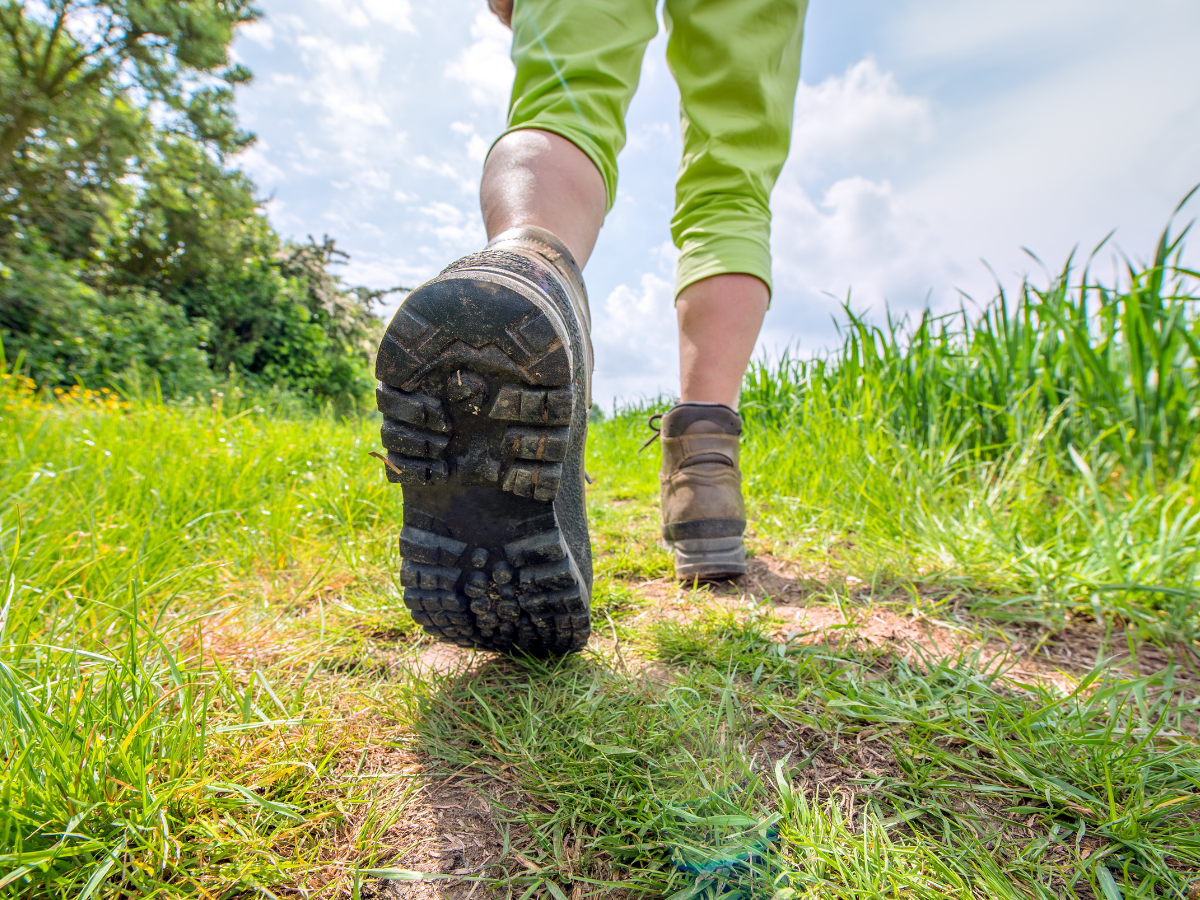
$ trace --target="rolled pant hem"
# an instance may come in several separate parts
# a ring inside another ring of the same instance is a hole
[[[676,299],[685,288],[702,279],[722,274],[749,274],[762,280],[767,287],[769,294],[773,293],[771,255],[769,250],[756,241],[737,237],[723,237],[706,240],[701,247],[686,250],[678,260],[675,293]]]
[[[538,121],[537,118],[511,125],[499,136],[489,149],[488,154],[502,138],[516,131],[532,129],[544,131],[555,134],[569,141],[585,153],[596,167],[604,182],[606,191],[606,214],[610,211],[615,201],[617,174],[615,168],[608,166],[598,143],[584,132],[558,122],[550,122]]]

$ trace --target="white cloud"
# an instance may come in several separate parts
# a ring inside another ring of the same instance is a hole
[[[237,31],[238,37],[249,40],[267,49],[272,49],[274,45],[274,30],[268,22],[260,19],[240,26]]]
[[[775,296],[760,346],[775,351],[799,341],[809,351],[825,342],[831,334],[830,320],[848,298],[856,312],[870,312],[872,320],[881,321],[885,304],[895,311],[910,310],[923,306],[930,287],[961,271],[946,258],[939,236],[905,198],[886,181],[875,182],[857,175],[834,182],[815,203],[797,182],[789,179],[776,194],[773,243]]]
[[[466,90],[439,78],[449,60],[488,34],[470,28],[478,0],[442,0],[437,9],[417,7],[406,0],[263,0],[269,31],[257,26],[239,39],[237,49],[260,78],[250,87],[239,91],[239,104],[246,126],[268,138],[247,155],[246,166],[268,192],[285,185],[288,204],[271,203],[271,220],[287,235],[330,232],[353,257],[345,272],[349,281],[379,287],[421,283],[456,256],[477,248],[485,241],[473,195],[477,192],[479,144],[491,114],[473,105]]]
[[[463,49],[446,67],[446,76],[467,86],[471,100],[478,106],[502,112],[506,110],[515,70],[509,56],[512,35],[496,18],[486,11],[479,11],[471,27],[473,43]]]
[[[295,40],[308,74],[299,86],[297,97],[301,102],[321,108],[325,131],[323,138],[338,144],[355,158],[362,158],[360,151],[368,141],[370,133],[390,127],[390,118],[381,101],[378,88],[380,70],[384,55],[381,47],[364,43],[342,43],[332,38],[303,34]]]
[[[474,161],[482,163],[485,159],[490,146],[489,142],[479,135],[474,124],[460,121],[450,123],[450,129],[455,133],[466,137],[465,149],[468,158]]]
[[[815,85],[801,83],[797,96],[793,150],[772,196],[775,294],[758,347],[773,353],[800,343],[801,353],[813,352],[833,339],[832,318],[844,318],[839,306],[849,299],[853,308],[879,321],[885,304],[897,311],[921,306],[933,282],[956,270],[945,258],[939,238],[925,212],[888,178],[871,178],[861,173],[886,163],[890,170],[915,149],[930,144],[934,133],[931,99],[906,92],[894,74],[885,71],[869,56]]]
[[[933,130],[930,100],[904,93],[893,74],[882,72],[874,59],[867,57],[848,68],[843,76],[832,76],[814,86],[801,82],[797,94],[792,150],[793,164],[801,166],[807,174],[814,174],[834,163],[841,168],[879,159],[896,159],[912,148],[932,140]]]
[[[328,9],[337,22],[348,24],[359,29],[367,29],[376,23],[383,24],[402,32],[416,33],[411,18],[411,0],[362,0],[358,3],[351,0],[319,0],[320,4]]]
[[[387,169],[379,167],[365,167],[356,172],[353,180],[353,184],[381,193],[386,193],[391,183],[391,174]]]
[[[415,167],[422,170],[451,180],[457,184],[462,193],[476,193],[478,189],[478,180],[466,177],[462,174],[448,161],[437,162],[424,155],[418,155],[411,160],[411,164]]]
[[[384,55],[382,47],[366,43],[340,43],[332,38],[301,34],[295,42],[302,52],[309,69],[316,69],[323,74],[328,73],[346,77],[365,78],[373,83],[377,78]]]
[[[1122,0],[1010,0],[1003,4],[963,3],[959,0],[922,0],[918,3],[908,3],[903,15],[896,18],[895,44],[911,57],[919,57],[923,63],[936,62],[943,65],[959,62],[977,63],[994,59],[1014,50],[1019,56],[1049,48],[1058,55],[1070,44],[1086,44],[1089,35],[1107,18],[1130,20],[1130,7]],[[1164,5],[1161,0],[1142,0],[1147,4]]]
[[[462,210],[448,203],[437,201],[429,205],[421,208],[420,212],[432,219],[439,225],[461,225],[466,217]]]
[[[836,182],[825,192],[818,208],[807,202],[806,196],[788,198],[782,205],[780,217],[784,239],[791,233],[793,244],[783,255],[786,267],[791,260],[830,272],[837,271],[853,275],[856,281],[882,271],[897,272],[897,267],[908,268],[929,262],[931,253],[929,229],[895,192],[888,181],[874,182],[860,176],[853,176]]]
[[[373,21],[383,23],[403,32],[415,33],[411,18],[411,5],[409,0],[362,0],[367,13]]]
[[[468,158],[481,163],[485,160],[490,146],[489,142],[478,134],[473,134],[468,138],[466,149]]]
[[[674,138],[670,122],[658,121],[645,124],[628,132],[627,140],[623,154],[627,157],[632,153],[651,151],[656,152],[663,152],[664,148],[671,143]]]
[[[425,263],[412,263],[397,258],[392,254],[384,254],[361,251],[354,251],[341,274],[347,283],[369,285],[379,289],[403,288],[415,288],[436,274],[441,265]],[[386,321],[394,314],[404,296],[399,292],[384,297],[375,311]]]
[[[436,201],[418,210],[425,218],[420,227],[421,230],[434,234],[442,244],[447,245],[447,251],[452,254],[461,255],[479,248],[486,242],[486,235],[477,211],[466,212],[458,207],[443,201]]]
[[[239,167],[250,175],[258,184],[271,185],[278,184],[286,179],[285,173],[272,160],[270,153],[270,146],[265,140],[260,138],[256,143],[240,153],[237,158]]]
[[[851,294],[855,307],[880,309],[884,302],[901,306],[923,301],[931,272],[941,274],[942,258],[929,222],[887,178],[873,179],[861,174],[864,168],[888,160],[891,168],[911,150],[933,139],[931,100],[906,92],[893,73],[883,71],[870,55],[815,85],[801,83],[797,96],[793,150],[773,194],[773,248],[776,301],[767,324],[776,331],[790,327],[801,340],[815,331],[824,334],[829,311]]]
[[[602,303],[592,305],[593,337],[596,365],[593,386],[594,401],[607,411],[615,398],[633,399],[640,397],[653,398],[662,393],[679,395],[678,344],[673,284],[667,272],[672,269],[677,253],[672,245],[667,244],[656,251],[660,271],[643,273],[636,285],[621,284],[609,293]]]
[[[270,219],[276,228],[285,234],[295,234],[303,232],[307,225],[305,219],[292,213],[286,202],[275,196],[269,198],[263,202],[262,206],[266,209]]]

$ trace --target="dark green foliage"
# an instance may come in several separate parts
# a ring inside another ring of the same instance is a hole
[[[29,373],[40,385],[108,383],[135,371],[152,374],[170,396],[196,392],[231,374],[260,388],[280,387],[352,405],[369,390],[368,363],[377,322],[369,308],[378,293],[345,287],[327,270],[339,255],[332,241],[300,247],[286,244],[271,230],[249,179],[229,165],[229,155],[247,146],[253,138],[238,129],[232,109],[232,86],[247,81],[250,73],[227,59],[234,27],[258,15],[244,0],[201,0],[180,5],[134,0],[54,0],[41,9],[13,0],[0,0],[0,179],[0,331],[9,359],[21,354]]]
[[[52,0],[41,7],[14,0],[1,0],[0,13],[0,93],[6,98],[0,117],[0,233],[36,228],[54,240],[54,250],[69,255],[86,255],[91,227],[124,192],[118,181],[130,172],[143,172],[153,152],[155,130],[147,113],[151,102],[169,113],[160,129],[196,140],[219,157],[248,145],[250,137],[236,128],[231,85],[247,81],[249,72],[229,63],[227,48],[236,25],[254,19],[258,13],[244,0],[196,0],[179,4],[140,0]]]
[[[115,277],[102,267],[66,261],[50,253],[42,241],[9,239],[9,253],[0,252],[0,337],[10,360],[22,355],[22,366],[40,385],[99,385],[122,381],[137,372],[157,379],[166,397],[204,391],[224,375],[235,375],[255,388],[284,387],[352,406],[370,389],[367,362],[378,321],[369,311],[375,292],[346,290],[326,269],[338,254],[333,243],[282,246],[257,215],[251,221],[261,227],[240,251],[239,264],[201,273],[162,293],[153,279],[145,285]]]
[[[175,395],[207,385],[212,379],[203,348],[210,328],[204,320],[189,321],[183,310],[164,301],[157,293],[126,286],[109,291],[98,290],[81,279],[81,267],[52,255],[42,246],[27,240],[18,252],[8,254],[8,264],[0,263],[0,331],[8,355],[23,354],[23,363],[39,383],[51,385],[105,384],[122,372],[139,371],[158,379],[165,393]]]

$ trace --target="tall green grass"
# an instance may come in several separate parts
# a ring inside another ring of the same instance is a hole
[[[953,445],[990,458],[1039,433],[1049,419],[1056,423],[1048,436],[1065,452],[1072,446],[1116,454],[1122,464],[1162,477],[1187,464],[1196,453],[1200,436],[1200,315],[1196,310],[1198,274],[1181,264],[1187,228],[1172,238],[1169,225],[1159,239],[1151,265],[1140,266],[1127,260],[1123,287],[1107,287],[1093,278],[1089,261],[1076,280],[1072,258],[1042,290],[1025,280],[1014,299],[1003,290],[973,318],[964,309],[947,316],[925,311],[915,323],[888,315],[885,326],[872,325],[849,309],[841,347],[831,355],[807,360],[789,357],[753,364],[743,393],[742,408],[752,420],[771,425],[784,425],[826,406],[876,418],[901,440],[927,447]]]
[[[1200,371],[1200,275],[1182,265],[1184,230],[1174,238],[1167,227],[1148,266],[1128,262],[1120,289],[1097,283],[1086,266],[1077,277],[1069,261],[1044,289],[1025,282],[1014,300],[1002,292],[979,312],[896,320],[875,327],[850,311],[839,350],[810,360],[786,356],[753,364],[743,392],[742,410],[748,424],[746,472],[761,535],[788,544],[849,544],[838,552],[868,562],[877,579],[966,577],[976,588],[1028,598],[1023,609],[1062,621],[1072,610],[1135,621],[1156,634],[1196,634],[1200,547]]]
[[[339,608],[351,607],[357,627],[411,629],[391,579],[392,535],[377,522],[398,520],[400,502],[367,454],[375,439],[368,426],[314,416],[275,418],[256,406],[229,409],[218,395],[204,409],[80,392],[65,401],[39,398],[10,373],[0,388],[0,703],[0,896],[77,897],[219,896],[295,880],[320,856],[320,822],[343,817],[317,790],[330,764],[319,734],[329,721],[331,700],[313,689],[278,693],[233,636],[234,650],[207,652],[206,624],[219,612],[235,615],[242,628],[261,616],[283,616],[334,577],[340,589],[326,600],[331,631]],[[310,672],[323,664],[320,639],[295,664]]]

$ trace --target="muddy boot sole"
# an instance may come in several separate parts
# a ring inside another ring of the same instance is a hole
[[[743,539],[739,536],[732,537],[668,541],[667,546],[674,554],[676,578],[681,581],[713,581],[728,580],[746,574],[748,570]]]
[[[590,633],[591,562],[583,494],[582,463],[587,421],[579,361],[579,334],[555,282],[518,254],[487,251],[459,262],[408,296],[390,323],[377,356],[377,405],[384,418],[380,436],[387,453],[387,478],[403,486],[404,524],[399,538],[405,603],[415,620],[429,635],[464,646],[541,656],[560,655],[584,648]]]

